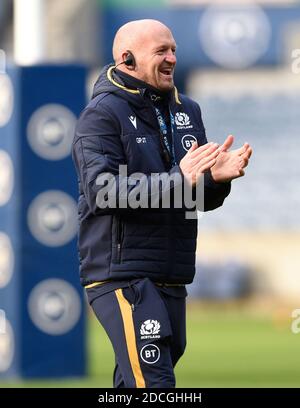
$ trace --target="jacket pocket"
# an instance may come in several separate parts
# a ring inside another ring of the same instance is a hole
[[[122,249],[123,243],[124,227],[122,219],[118,216],[116,218],[115,237],[115,251],[114,262],[120,264],[122,260]]]

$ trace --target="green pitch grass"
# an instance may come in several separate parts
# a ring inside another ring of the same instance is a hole
[[[201,304],[188,306],[188,342],[185,355],[179,362],[176,368],[177,387],[300,387],[300,334],[292,334],[290,328],[291,320],[288,312],[276,322],[270,317],[263,317],[258,314],[254,315],[242,310],[234,309],[226,310],[221,306],[205,309]],[[114,358],[111,346],[105,334],[92,314],[89,318],[89,376],[84,379],[73,379],[54,381],[0,381],[0,387],[92,387],[103,388],[112,386],[112,375]]]

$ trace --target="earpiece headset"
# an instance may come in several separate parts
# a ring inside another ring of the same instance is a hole
[[[125,61],[124,62],[124,63],[126,66],[130,66],[135,67],[136,63],[135,64],[135,59],[133,55],[130,51],[126,51],[128,52],[128,54]]]
[[[128,50],[127,52],[127,56],[125,60],[118,64],[117,64],[115,68],[117,68],[119,65],[124,64],[127,66],[133,66],[131,67],[135,68],[136,64],[134,56],[131,51]]]

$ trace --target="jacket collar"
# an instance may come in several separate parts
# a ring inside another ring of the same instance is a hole
[[[122,90],[131,94],[139,95],[145,98],[148,95],[150,95],[150,99],[164,97],[164,95],[153,87],[149,85],[144,82],[130,76],[125,73],[118,75],[119,72],[116,72],[116,66],[113,65],[108,68],[107,73],[107,78],[113,85]],[[174,89],[171,93],[170,98],[171,105],[173,101],[174,102],[179,105],[181,104],[176,86]],[[126,80],[128,76],[128,82]],[[128,87],[128,83],[130,84]]]

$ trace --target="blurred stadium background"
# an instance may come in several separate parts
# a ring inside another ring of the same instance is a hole
[[[255,2],[188,0],[19,0],[0,0],[0,310],[0,387],[112,387],[113,353],[108,340],[88,308],[78,282],[74,204],[77,186],[69,152],[75,120],[91,94],[91,87],[102,66],[112,61],[111,48],[113,35],[119,26],[132,19],[155,18],[165,22],[172,30],[178,44],[176,82],[180,90],[186,92],[201,104],[208,139],[220,142],[230,133],[234,135],[236,147],[247,141],[253,146],[254,153],[245,178],[234,182],[231,194],[222,208],[200,217],[196,280],[189,288],[188,313],[188,344],[186,353],[177,367],[177,386],[196,387],[298,387],[300,383],[300,309],[300,200],[299,134],[300,120],[300,59],[300,0],[263,0]],[[39,37],[29,32],[32,25],[39,31]],[[31,17],[29,4],[34,8],[36,17]]]

